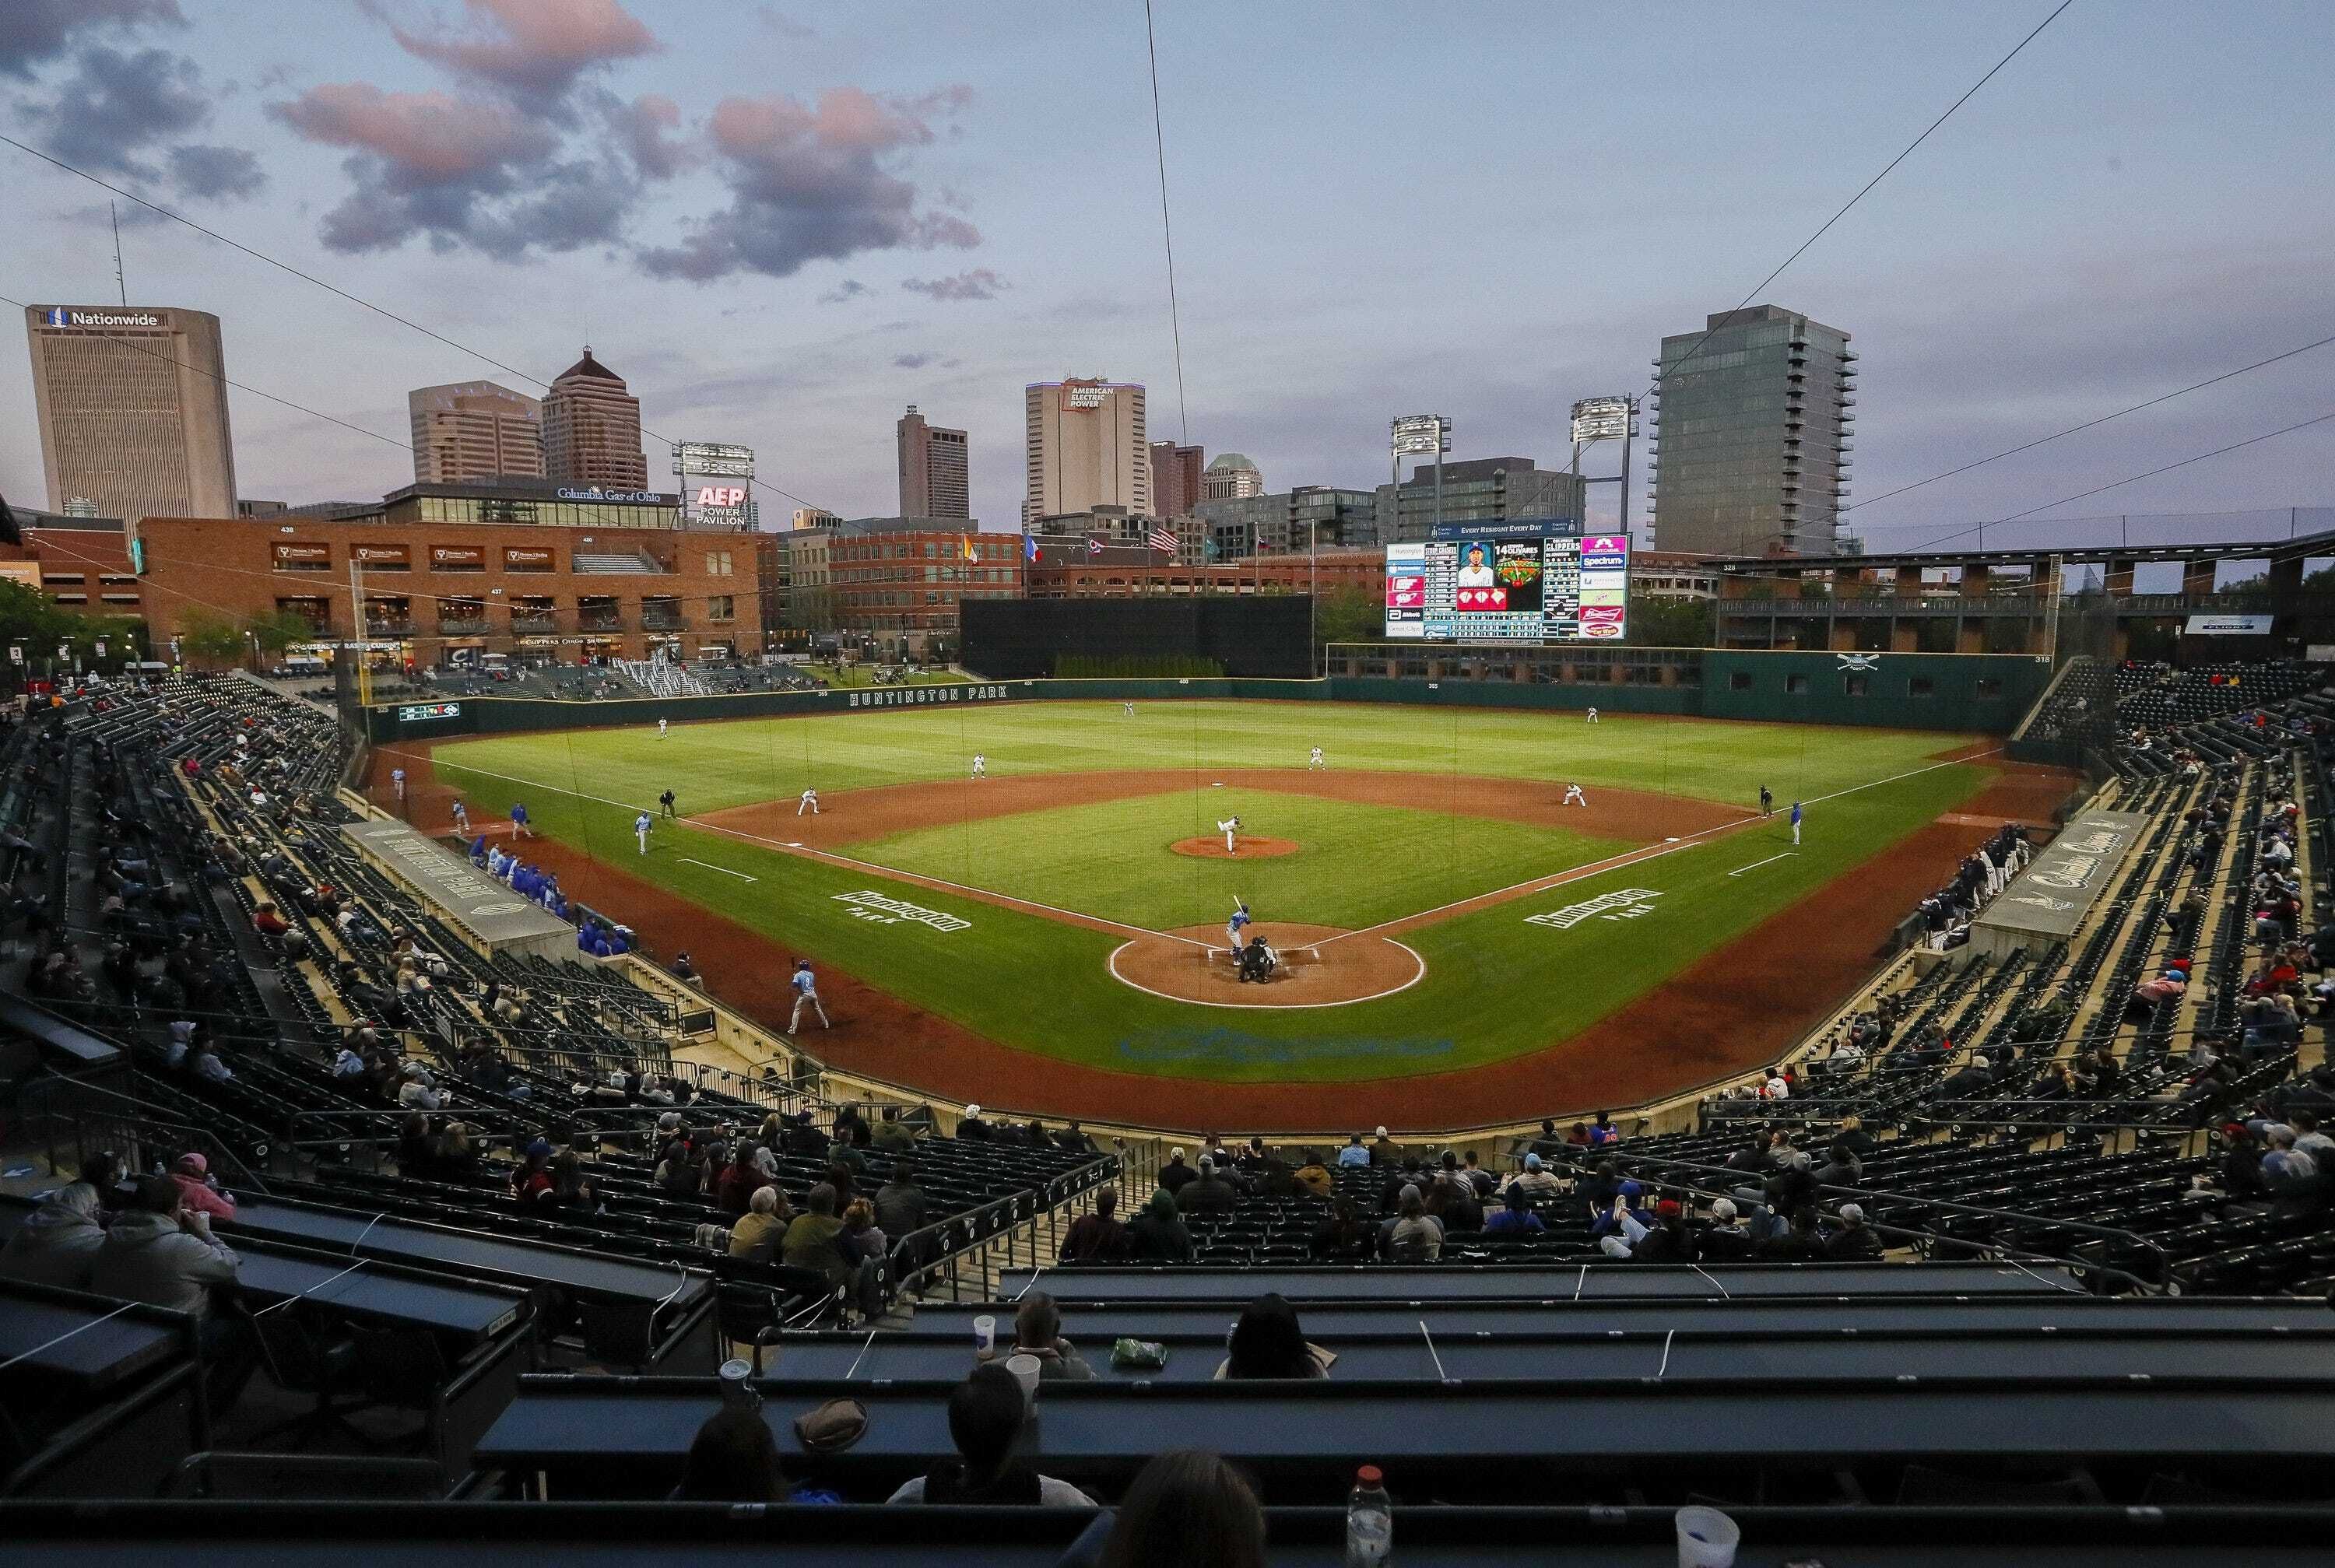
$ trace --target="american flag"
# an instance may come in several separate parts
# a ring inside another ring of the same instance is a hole
[[[1150,547],[1172,555],[1178,549],[1178,541],[1175,533],[1171,530],[1164,528],[1154,528],[1148,532],[1148,540]]]

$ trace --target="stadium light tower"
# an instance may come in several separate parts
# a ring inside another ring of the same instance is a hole
[[[1571,473],[1577,488],[1584,483],[1616,483],[1620,489],[1618,533],[1627,534],[1629,526],[1629,477],[1633,438],[1637,431],[1640,405],[1635,398],[1624,395],[1587,398],[1574,402],[1571,407],[1570,431],[1573,447]],[[1583,449],[1600,440],[1616,439],[1623,442],[1621,473],[1617,476],[1583,480],[1581,473]],[[1577,519],[1586,530],[1586,518]]]
[[[1433,524],[1439,528],[1442,521],[1443,457],[1450,449],[1451,420],[1447,416],[1435,414],[1395,417],[1390,422],[1390,448],[1395,520],[1399,534],[1400,491],[1400,461],[1404,455],[1430,456],[1434,459]]]

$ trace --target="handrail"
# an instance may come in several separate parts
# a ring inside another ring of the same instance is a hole
[[[1032,1222],[1071,1199],[1097,1188],[1119,1173],[1123,1163],[1118,1154],[1100,1155],[1033,1189],[1026,1188],[913,1231],[893,1242],[888,1257],[899,1273],[894,1288],[898,1294],[936,1274],[944,1265],[954,1265],[964,1253],[1010,1229],[1008,1224],[987,1225],[988,1218],[1007,1216],[1019,1206],[1031,1205],[1026,1218]],[[946,1232],[963,1226],[966,1234],[963,1244],[945,1250],[911,1269],[906,1266],[929,1246],[945,1244]]]
[[[2125,1242],[2155,1257],[2164,1281],[2172,1279],[2172,1260],[2154,1240],[2122,1228],[2018,1211],[1991,1208],[1955,1201],[1867,1186],[1820,1183],[1817,1192],[1861,1203],[1870,1200],[1906,1204],[2028,1224],[2049,1224],[2089,1233],[2107,1239]],[[1705,1173],[1715,1172],[1741,1176],[1751,1173],[1732,1171],[1730,1167],[1654,1154],[1635,1156],[1605,1155],[1599,1157],[1631,1158]],[[1577,1155],[1568,1153],[1560,1157],[1578,1171]],[[2057,1262],[2081,1262],[2055,1257]],[[1731,1190],[1720,1195],[1733,1196]]]

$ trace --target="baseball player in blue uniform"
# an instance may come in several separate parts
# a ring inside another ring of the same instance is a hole
[[[643,810],[636,817],[634,827],[639,845],[639,853],[643,855],[646,853],[649,835],[654,825],[654,819],[649,812]]]
[[[790,982],[797,993],[788,1030],[790,1034],[797,1031],[806,1004],[815,1011],[823,1028],[832,1028],[818,992],[816,978],[810,962],[807,960],[798,960]]]
[[[1226,924],[1227,946],[1230,955],[1237,959],[1241,950],[1243,931],[1252,921],[1252,915],[1245,901],[1236,897],[1235,908]]]
[[[1789,818],[1792,834],[1792,842],[1797,846],[1801,843],[1801,829],[1803,815],[1801,803],[1795,799],[1790,808]]]

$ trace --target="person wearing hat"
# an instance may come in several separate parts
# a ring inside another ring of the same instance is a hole
[[[1191,1234],[1182,1220],[1174,1193],[1162,1185],[1155,1189],[1144,1209],[1127,1224],[1130,1256],[1137,1261],[1188,1262],[1196,1251]]]
[[[553,1147],[547,1139],[537,1137],[526,1146],[521,1165],[513,1170],[511,1183],[514,1197],[524,1207],[531,1207],[553,1195],[555,1185],[548,1168]]]
[[[809,959],[798,959],[789,983],[796,994],[788,1031],[790,1035],[798,1031],[805,1005],[809,1006],[816,1013],[823,1028],[832,1028],[819,993],[816,976]]]
[[[1392,1167],[1400,1163],[1402,1152],[1400,1147],[1390,1138],[1387,1126],[1381,1125],[1375,1128],[1370,1152],[1371,1163],[1374,1166]]]
[[[100,1154],[84,1165],[81,1178],[52,1192],[21,1224],[0,1252],[0,1277],[76,1290],[86,1290],[93,1260],[104,1239],[100,1192],[112,1185],[116,1175],[112,1157]]]
[[[982,1108],[977,1104],[967,1104],[955,1131],[956,1138],[973,1141],[993,1141],[993,1130],[982,1117]]]
[[[1510,1178],[1507,1186],[1510,1190],[1522,1190],[1529,1199],[1558,1195],[1563,1186],[1555,1174],[1545,1169],[1539,1154],[1528,1153],[1525,1157],[1523,1168]]]
[[[420,1061],[407,1061],[400,1070],[401,1081],[397,1097],[400,1105],[409,1109],[432,1113],[444,1108],[446,1098]]]
[[[1861,1205],[1849,1202],[1838,1209],[1839,1226],[1826,1238],[1823,1244],[1825,1255],[1834,1261],[1867,1261],[1880,1258],[1884,1248],[1880,1236],[1867,1225]]]
[[[202,1153],[190,1151],[178,1157],[171,1169],[171,1178],[180,1188],[182,1206],[189,1212],[205,1214],[220,1218],[234,1218],[237,1207],[235,1197],[220,1189],[209,1176],[207,1158]]]
[[[1710,1206],[1711,1222],[1697,1239],[1700,1260],[1705,1263],[1745,1262],[1750,1257],[1754,1244],[1749,1234],[1739,1223],[1738,1206],[1733,1200],[1722,1197],[1713,1200]]]
[[[1168,1163],[1159,1170],[1156,1185],[1177,1195],[1185,1186],[1197,1178],[1197,1172],[1186,1163],[1186,1150],[1179,1146],[1170,1149]]]

